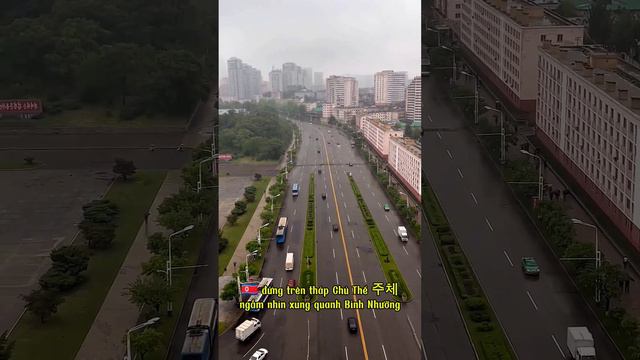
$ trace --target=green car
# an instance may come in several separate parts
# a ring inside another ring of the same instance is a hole
[[[390,211],[390,207],[389,204],[384,204],[383,209],[384,207],[384,211]]]
[[[537,263],[534,258],[530,257],[523,257],[521,262],[522,266],[522,269],[525,275],[529,275],[538,276],[540,272],[540,269]]]

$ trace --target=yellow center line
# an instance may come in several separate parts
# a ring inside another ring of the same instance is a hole
[[[346,264],[352,292],[353,290],[353,286],[354,284],[351,271],[348,253],[342,226],[340,213],[339,206],[337,202],[337,198],[330,165],[329,160],[326,142],[325,139],[324,134],[322,134],[326,160],[329,174],[333,197],[336,208],[339,230],[340,236],[342,241],[343,249],[345,256]],[[358,324],[360,337],[363,349],[364,355],[365,360],[368,360],[368,353],[365,339],[364,334],[364,330],[361,319],[359,309],[355,309]],[[352,293],[353,301],[357,301],[356,293]]]

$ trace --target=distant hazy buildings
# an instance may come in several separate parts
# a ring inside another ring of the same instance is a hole
[[[324,90],[325,88],[325,84],[323,74],[322,72],[314,72],[313,77],[314,77],[313,82],[314,91],[315,90]]]
[[[406,92],[406,96],[405,115],[407,120],[417,121],[421,119],[421,77],[417,75],[411,82],[407,88]]]
[[[302,86],[309,90],[312,90],[313,86],[313,73],[312,68],[304,68],[303,71],[303,79]]]
[[[407,72],[395,72],[391,70],[384,70],[386,71],[379,72],[374,75],[374,100],[376,105],[383,105],[405,101],[405,89],[407,81]]]
[[[338,76],[332,75],[326,81],[326,99],[328,103],[342,107],[354,107],[358,106],[359,96],[358,87],[358,83],[356,79],[351,77]]]
[[[283,90],[283,85],[282,70],[278,69],[273,69],[269,74],[269,78],[270,86],[273,98],[274,97],[276,97],[276,94],[280,94]]]
[[[261,95],[262,79],[261,72],[249,65],[242,62],[240,59],[234,57],[227,60],[228,76],[228,89],[230,99],[238,101],[241,100],[252,100]]]
[[[286,91],[298,88],[303,87],[303,72],[302,68],[294,63],[288,62],[290,63],[284,63],[282,67],[283,91]]]

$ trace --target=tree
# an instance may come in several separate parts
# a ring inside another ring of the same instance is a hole
[[[64,302],[64,300],[58,291],[46,289],[38,289],[32,291],[29,295],[20,295],[26,303],[25,306],[26,310],[32,313],[39,318],[40,322],[44,323],[50,319],[57,311],[59,305]]]
[[[260,173],[255,173],[254,176],[254,180],[257,181],[261,180],[262,176]]]
[[[331,115],[328,120],[328,124],[330,125],[334,125],[338,123],[337,122],[336,118],[332,115]]]
[[[245,188],[244,196],[248,203],[249,202],[254,202],[256,198],[256,194],[257,190],[255,186],[249,186]]]
[[[129,297],[130,302],[131,302],[139,307],[147,306],[154,310],[155,314],[159,314],[161,305],[170,301],[173,290],[168,287],[166,281],[157,277],[140,276],[126,289],[126,293]]]
[[[260,249],[260,246],[257,241],[251,241],[246,244],[246,250],[250,253]]]
[[[161,232],[157,232],[149,236],[147,243],[147,249],[153,254],[164,254],[167,249],[167,245],[168,241]]]
[[[14,341],[9,341],[7,336],[7,332],[4,332],[0,337],[0,360],[9,360],[11,357],[15,343]]]
[[[79,225],[88,248],[93,249],[106,249],[110,247],[115,237],[115,225],[107,223],[94,223],[83,220]]]
[[[85,248],[73,245],[59,247],[58,249],[51,250],[50,257],[53,263],[52,268],[76,276],[88,269],[89,255]]]
[[[148,276],[154,276],[159,277],[166,280],[166,273],[164,273],[166,270],[167,260],[167,256],[163,255],[155,254],[150,257],[148,261],[142,263],[142,274]],[[171,265],[175,265],[175,262]]]
[[[147,327],[141,332],[136,333],[132,334],[131,338],[132,352],[135,351],[135,353],[140,355],[140,359],[144,360],[145,355],[151,352],[156,349],[162,345],[163,334],[159,331],[153,328]]]
[[[224,237],[224,235],[221,229],[218,229],[217,237],[218,239],[218,248],[219,246],[218,252],[221,253],[228,245],[228,239]]]
[[[129,176],[133,176],[136,172],[136,168],[133,161],[126,160],[119,158],[115,158],[115,164],[113,167],[113,172],[120,175],[125,182]]]
[[[196,219],[191,213],[188,209],[182,209],[178,210],[173,210],[169,212],[165,213],[161,213],[158,217],[158,223],[166,228],[171,230],[175,232],[180,230],[187,226],[195,223]]]
[[[227,283],[223,288],[223,290],[221,295],[221,299],[227,301],[236,299],[239,296],[238,291],[238,284],[236,280],[235,279]]]
[[[232,225],[236,224],[236,223],[238,219],[238,215],[232,213],[228,215],[226,219],[229,224]]]
[[[611,31],[612,23],[611,15],[609,9],[610,0],[596,0],[591,2],[591,6],[588,27],[588,34],[595,43],[606,44]]]
[[[574,0],[561,0],[557,9],[556,8],[556,12],[560,15],[564,17],[575,17],[576,15],[576,5]]]

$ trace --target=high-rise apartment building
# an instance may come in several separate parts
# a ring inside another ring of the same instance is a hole
[[[302,68],[294,63],[284,63],[282,67],[283,91],[286,91],[294,88],[303,86],[303,73]]]
[[[583,45],[584,27],[573,23],[543,8],[521,0],[462,0],[462,6],[459,39],[469,53],[471,59],[512,105],[522,111],[534,112],[537,93],[537,72],[531,71],[536,68],[538,47],[544,43],[567,45]]]
[[[283,85],[282,70],[278,69],[273,69],[269,74],[270,90],[271,88],[272,93],[281,93],[283,90]]]
[[[408,120],[416,121],[421,120],[421,77],[417,75],[411,82],[407,88],[406,93],[405,115]]]
[[[327,102],[337,106],[348,107],[354,107],[358,106],[359,97],[358,84],[357,80],[352,77],[346,77],[331,75],[326,81],[326,98]]]
[[[536,112],[536,137],[559,162],[635,248],[640,250],[640,143],[640,79],[637,68],[623,62],[618,55],[596,47],[573,47],[541,46],[537,62],[538,77],[537,86],[539,93]]]
[[[385,105],[404,101],[407,78],[407,72],[395,72],[391,70],[384,70],[386,71],[379,72],[374,75],[374,100],[376,105]]]
[[[313,73],[312,68],[304,68],[303,71],[303,79],[302,84],[306,89],[311,90],[312,90],[313,86]]]
[[[230,98],[234,100],[251,100],[256,98],[254,97],[261,95],[261,91],[262,79],[260,71],[247,64],[243,63],[240,59],[233,57],[228,60],[227,63],[229,79],[229,90]]]
[[[324,79],[323,74],[322,72],[314,72],[314,77],[313,82],[314,90],[324,90],[325,88],[325,83]]]

